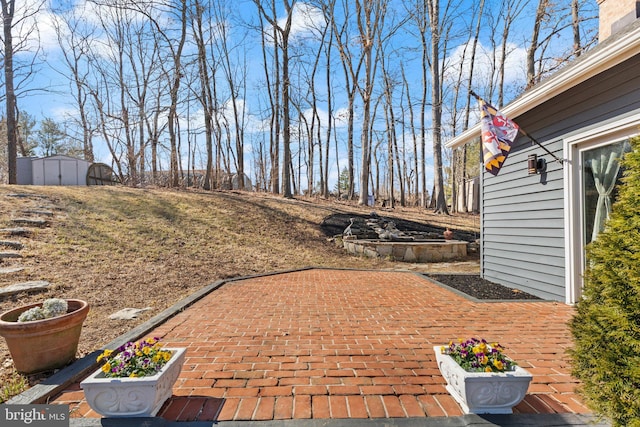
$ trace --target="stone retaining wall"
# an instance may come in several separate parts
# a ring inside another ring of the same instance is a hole
[[[357,240],[343,239],[343,247],[350,253],[356,255],[363,255],[369,257],[388,257],[397,261],[414,262],[438,262],[464,259],[467,255],[467,248],[468,242],[457,240],[437,240],[404,242],[369,240]]]

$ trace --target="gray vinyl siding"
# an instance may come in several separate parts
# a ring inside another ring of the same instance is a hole
[[[527,143],[525,147],[511,153],[497,177],[485,174],[482,199],[482,272],[485,279],[548,299],[564,300],[564,202],[562,166],[538,147]],[[538,175],[527,175],[527,156],[533,152],[548,162],[546,172]],[[562,159],[562,140],[544,146]]]
[[[481,190],[481,272],[485,279],[534,294],[543,298],[561,301],[565,301],[564,194],[563,167],[542,149],[520,135],[497,178],[484,172]],[[596,128],[603,123],[640,110],[640,55],[631,59],[572,89],[519,117],[511,118],[558,157],[563,158],[563,138],[575,132]],[[547,172],[540,175],[527,175],[527,156],[534,153],[547,161]]]

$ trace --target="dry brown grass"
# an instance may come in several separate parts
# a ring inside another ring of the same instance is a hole
[[[49,227],[38,229],[28,238],[19,238],[25,245],[22,261],[3,261],[2,266],[17,264],[27,267],[23,272],[0,276],[0,286],[32,280],[46,280],[53,285],[46,293],[18,295],[0,300],[0,311],[53,296],[85,299],[91,304],[91,311],[84,325],[79,351],[83,355],[97,349],[198,289],[221,279],[312,266],[375,269],[406,269],[422,271],[478,271],[476,261],[448,264],[405,264],[382,259],[373,259],[348,256],[323,233],[320,226],[324,218],[336,214],[368,214],[372,208],[322,200],[298,199],[288,200],[270,195],[238,192],[200,192],[114,187],[0,187],[0,222],[3,227],[11,226],[10,219],[24,216],[24,210],[42,207],[53,208],[55,213]],[[432,215],[421,209],[398,208],[378,214],[456,229],[477,231],[477,218],[469,215],[443,216]],[[138,319],[131,321],[111,321],[107,316],[125,307],[154,307]],[[0,339],[0,383],[15,377],[5,341]],[[41,195],[46,197],[9,197],[13,193]]]

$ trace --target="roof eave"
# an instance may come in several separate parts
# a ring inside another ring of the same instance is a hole
[[[617,37],[611,37],[591,52],[576,61],[571,65],[525,92],[511,103],[500,110],[504,115],[513,119],[525,113],[547,101],[560,95],[575,86],[619,64],[640,53],[640,19],[632,25],[633,29]],[[481,132],[479,123],[445,143],[445,148],[457,148],[479,137]]]

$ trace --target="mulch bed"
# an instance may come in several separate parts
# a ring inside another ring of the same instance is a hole
[[[449,275],[443,274],[429,274],[428,277],[439,282],[477,299],[484,300],[541,300],[541,298],[519,290],[506,287],[484,279],[478,275],[460,274],[453,274]]]

